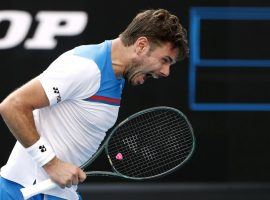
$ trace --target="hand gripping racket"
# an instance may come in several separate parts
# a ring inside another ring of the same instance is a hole
[[[161,106],[163,107],[156,107],[144,110],[132,115],[116,126],[108,136],[95,154],[85,163],[80,167],[83,169],[90,165],[101,153],[104,149],[112,167],[112,171],[92,171],[86,172],[87,176],[113,176],[136,180],[141,180],[161,177],[174,171],[188,161],[194,151],[195,145],[195,140],[192,127],[185,115],[177,109]],[[35,195],[56,187],[58,185],[49,179],[35,185],[21,189],[21,190],[25,200]]]

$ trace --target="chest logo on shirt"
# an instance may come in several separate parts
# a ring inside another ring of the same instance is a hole
[[[45,152],[46,151],[46,147],[43,145],[41,145],[40,147],[39,145],[39,150],[40,148],[41,152]]]
[[[56,99],[57,97],[57,102],[58,104],[61,100],[61,96],[58,88],[57,87],[53,87],[53,89],[54,93],[57,95]]]

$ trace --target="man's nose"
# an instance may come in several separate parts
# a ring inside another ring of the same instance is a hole
[[[160,75],[164,77],[165,77],[169,76],[170,72],[170,64],[166,64],[165,66],[164,64],[160,71]]]

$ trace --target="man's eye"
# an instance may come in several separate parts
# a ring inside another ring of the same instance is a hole
[[[162,59],[163,63],[168,63],[170,61],[168,59],[164,58]]]

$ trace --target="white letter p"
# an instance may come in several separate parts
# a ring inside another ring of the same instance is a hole
[[[83,31],[86,26],[88,17],[85,12],[75,11],[68,12],[66,11],[40,11],[36,17],[39,22],[37,29],[33,37],[27,40],[24,45],[26,49],[52,49],[57,46],[57,42],[54,36],[70,36],[79,34]]]

